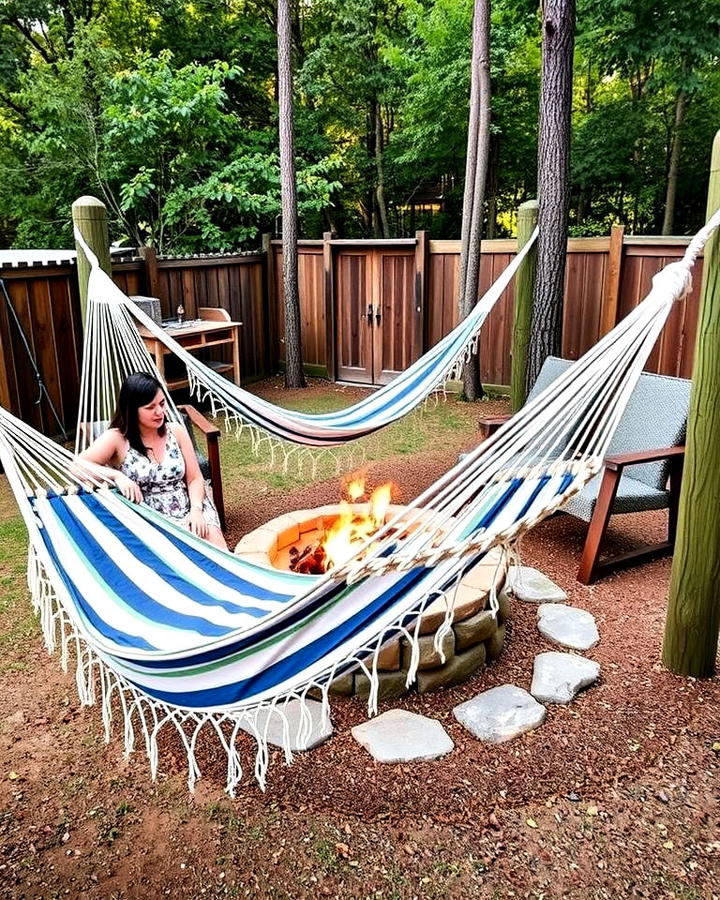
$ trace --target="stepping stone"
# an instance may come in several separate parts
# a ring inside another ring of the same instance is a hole
[[[332,734],[334,729],[329,718],[324,718],[322,712],[322,703],[312,700],[306,700],[305,705],[311,717],[312,725],[310,733],[306,743],[300,743],[301,729],[306,726],[302,714],[302,704],[300,700],[292,700],[285,705],[278,704],[275,713],[265,709],[259,711],[257,718],[257,730],[261,736],[267,727],[267,737],[268,743],[283,748],[283,719],[279,713],[283,712],[288,722],[289,749],[294,752],[312,749],[327,740]],[[254,734],[253,730],[247,726],[241,726],[247,733]]]
[[[535,659],[531,692],[536,699],[544,703],[567,704],[584,688],[593,684],[599,676],[600,666],[597,662],[572,654],[553,651],[540,653]]]
[[[560,603],[567,600],[567,595],[563,590],[540,571],[531,567],[521,566],[511,566],[508,571],[507,582],[508,590],[518,599],[526,602],[541,603]]]
[[[512,739],[539,726],[545,719],[547,710],[526,691],[512,684],[505,684],[491,689],[454,708],[453,713],[456,719],[478,739],[491,743],[501,743]]]
[[[588,650],[597,644],[599,640],[599,635],[594,617],[588,611],[561,604],[545,603],[540,605],[537,612],[538,620],[538,629],[543,636],[561,646],[580,651]]]
[[[393,763],[434,760],[449,753],[455,746],[440,722],[405,710],[393,709],[351,729],[352,735],[373,757],[377,761],[383,763]]]

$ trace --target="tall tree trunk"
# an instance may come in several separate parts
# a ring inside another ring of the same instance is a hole
[[[463,207],[462,236],[459,281],[459,311],[462,318],[466,317],[477,302],[479,284],[481,243],[484,199],[487,176],[490,139],[490,0],[475,0],[473,23],[473,41],[467,163]],[[482,394],[477,358],[472,358],[465,367],[463,380],[465,395],[470,400],[478,399]]]
[[[681,144],[681,132],[684,119],[687,97],[683,90],[679,90],[676,98],[674,127],[672,137],[672,146],[669,164],[664,216],[662,230],[662,235],[671,235],[673,230]]]
[[[532,330],[528,357],[527,388],[531,389],[547,356],[559,354],[561,347],[563,298],[567,245],[567,227],[570,197],[569,182],[570,139],[575,11],[575,0],[545,0],[543,11],[542,69],[539,124],[538,168],[539,231],[537,273],[533,302]]]
[[[498,198],[499,176],[500,137],[497,133],[490,136],[490,142],[488,176],[487,195],[487,219],[486,236],[489,241],[495,238],[497,229],[497,206]]]
[[[290,4],[291,0],[278,0],[278,14],[277,37],[278,62],[279,136],[282,215],[283,278],[285,323],[285,352],[286,358],[285,387],[295,388],[304,387],[305,383],[302,361],[301,326],[298,280],[298,231],[297,200],[294,143],[292,60],[292,27]]]
[[[377,174],[376,193],[376,198],[381,229],[381,236],[384,238],[390,238],[390,230],[388,225],[387,212],[384,190],[384,179],[383,156],[384,146],[382,118],[381,117],[380,105],[376,103],[375,110],[375,157]]]

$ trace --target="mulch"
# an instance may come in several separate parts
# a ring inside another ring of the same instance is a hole
[[[349,730],[368,716],[363,702],[349,697],[333,700],[334,738],[286,766],[279,751],[273,752],[265,794],[252,779],[252,762],[234,801],[223,796],[224,764],[207,741],[198,748],[203,774],[193,797],[186,793],[183,755],[171,739],[164,743],[159,781],[152,784],[142,752],[123,761],[120,735],[102,745],[99,711],[78,709],[72,681],[42,651],[39,639],[24,671],[5,671],[0,677],[4,708],[0,721],[0,896],[180,897],[221,896],[304,897],[650,897],[711,898],[720,895],[720,679],[695,680],[674,675],[661,666],[661,648],[671,560],[658,560],[606,578],[587,588],[574,579],[585,530],[581,521],[559,515],[536,528],[521,544],[522,563],[536,566],[566,590],[573,605],[589,610],[596,618],[602,641],[587,654],[601,664],[601,681],[568,707],[550,707],[543,727],[502,746],[481,745],[453,719],[452,708],[483,690],[507,682],[529,689],[534,655],[552,647],[538,634],[535,607],[514,601],[505,649],[497,662],[461,686],[380,705],[380,712],[395,705],[440,720],[456,746],[449,756],[431,763],[391,766],[377,765],[354,741]],[[281,495],[271,492],[248,505],[230,501],[229,543],[281,512],[335,501],[338,481],[334,479]],[[449,467],[456,453],[438,447],[403,460],[368,465],[372,483],[390,477],[409,499]],[[662,537],[662,513],[622,517],[611,527],[610,550]]]

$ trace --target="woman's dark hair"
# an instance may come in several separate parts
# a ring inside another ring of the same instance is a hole
[[[120,389],[116,409],[108,428],[117,428],[135,450],[146,457],[149,452],[142,442],[139,429],[138,409],[151,403],[159,390],[163,390],[159,381],[149,373],[139,372],[127,376]],[[164,436],[166,432],[166,421],[158,430],[159,435]]]

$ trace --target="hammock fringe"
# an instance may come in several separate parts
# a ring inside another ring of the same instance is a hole
[[[227,756],[226,791],[233,798],[244,774],[239,743],[240,734],[247,734],[255,740],[253,774],[261,790],[266,790],[270,756],[269,730],[279,721],[282,729],[281,749],[287,765],[293,762],[293,747],[307,747],[311,740],[314,722],[308,701],[320,702],[322,723],[330,720],[330,691],[332,683],[339,675],[356,669],[369,679],[368,716],[377,715],[379,699],[378,661],[381,650],[389,641],[404,638],[410,646],[410,661],[406,682],[409,689],[416,680],[420,656],[420,616],[430,604],[442,597],[446,604],[446,613],[441,628],[448,629],[453,623],[455,599],[462,572],[458,570],[444,590],[434,589],[426,592],[416,606],[380,632],[375,639],[296,688],[269,700],[249,707],[214,711],[187,710],[148,696],[111,668],[77,630],[64,610],[40,559],[31,544],[28,559],[28,581],[33,607],[38,616],[46,648],[52,652],[60,642],[63,672],[68,673],[71,655],[74,659],[76,688],[80,705],[100,707],[105,743],[112,741],[115,702],[122,718],[122,740],[124,756],[128,758],[136,749],[136,736],[139,728],[153,781],[159,776],[159,734],[168,727],[175,729],[187,756],[187,787],[192,791],[201,774],[196,753],[201,731],[209,728]],[[286,707],[293,701],[299,702],[300,720],[292,733]],[[445,661],[436,636],[436,646]]]

